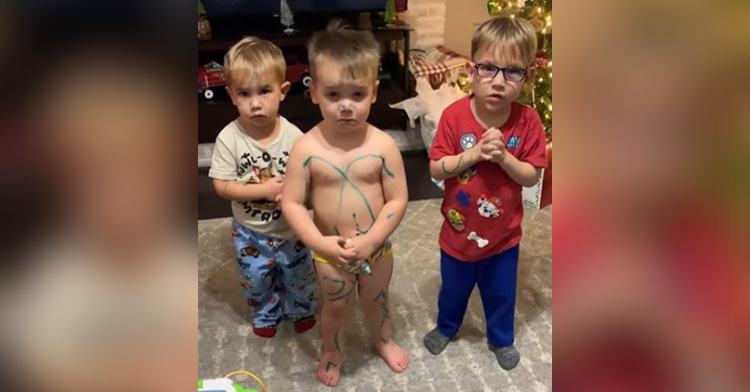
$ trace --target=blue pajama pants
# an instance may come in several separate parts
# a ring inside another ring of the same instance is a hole
[[[438,316],[437,325],[440,332],[444,335],[452,338],[458,331],[463,321],[469,299],[475,285],[478,285],[485,313],[488,337],[488,342],[495,347],[505,347],[514,344],[514,316],[517,280],[517,272],[519,253],[518,245],[501,253],[477,262],[466,262],[458,260],[441,250],[441,268],[442,284],[438,299]]]
[[[314,297],[315,285],[315,277],[310,250],[297,240],[284,241],[255,232],[233,220],[232,227],[232,235],[238,263],[243,294],[252,311],[253,326],[260,328],[277,325],[283,317],[296,320],[313,315],[315,311],[316,301]]]

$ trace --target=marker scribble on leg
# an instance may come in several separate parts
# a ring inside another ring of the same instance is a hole
[[[355,285],[352,284],[351,288],[345,293],[334,298],[328,298],[329,301],[336,301],[345,298],[349,297],[352,292],[354,291]]]
[[[324,276],[323,280],[329,280],[337,284],[341,285],[339,290],[334,292],[328,293],[325,294],[332,295],[337,295],[343,291],[345,287],[346,283],[344,280],[327,278],[329,277],[325,276]]]
[[[374,300],[377,302],[378,300],[383,299],[381,304],[383,312],[380,326],[381,330],[381,335],[380,337],[382,342],[387,344],[391,340],[385,339],[382,333],[382,330],[386,321],[386,320],[390,318],[390,313],[388,309],[388,299],[387,294],[385,290],[381,290]]]
[[[340,330],[337,330],[335,334],[334,339],[335,347],[340,356],[341,355],[341,351],[340,346],[338,341],[338,337]]]

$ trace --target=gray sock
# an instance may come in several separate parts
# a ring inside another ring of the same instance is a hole
[[[436,328],[426,334],[423,340],[423,343],[432,354],[437,355],[441,353],[446,347],[450,341],[450,338],[444,335]]]
[[[502,368],[507,371],[512,369],[516,367],[520,360],[520,354],[517,349],[513,345],[505,347],[497,348],[489,345],[489,349],[495,354],[497,361]]]

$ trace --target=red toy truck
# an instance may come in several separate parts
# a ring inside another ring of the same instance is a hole
[[[212,61],[207,64],[198,68],[198,92],[204,96],[207,100],[211,100],[215,96],[213,89],[219,87],[226,85],[226,80],[224,74],[223,66],[215,61]]]
[[[223,66],[215,61],[211,61],[205,65],[198,67],[198,91],[205,99],[210,100],[214,98],[215,94],[215,89],[226,85],[227,83],[225,78]],[[297,83],[301,82],[305,87],[309,87],[311,80],[309,73],[308,64],[299,62],[296,57],[291,57],[287,59],[286,80],[292,83]]]

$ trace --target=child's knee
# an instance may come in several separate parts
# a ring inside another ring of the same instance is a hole
[[[325,309],[329,316],[336,317],[345,317],[348,309],[348,302],[344,299],[339,300],[331,301],[326,301],[325,306],[324,304]]]

